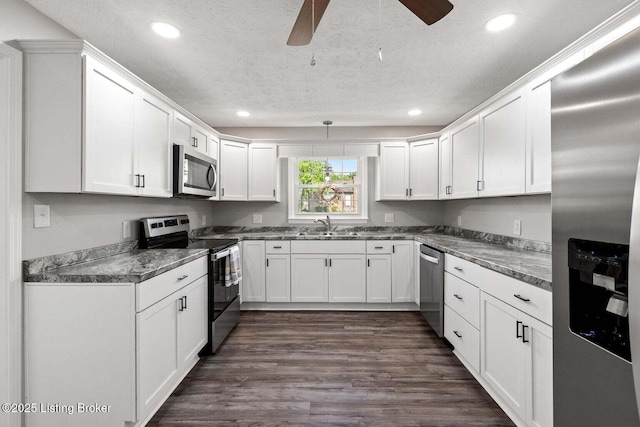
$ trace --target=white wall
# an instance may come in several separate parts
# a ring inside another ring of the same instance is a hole
[[[378,226],[441,225],[443,220],[443,202],[437,201],[416,201],[410,202],[400,201],[378,202],[374,200],[375,164],[372,158],[368,162],[368,170],[369,186],[368,190],[369,206],[369,217],[368,226]],[[254,226],[261,225],[252,223],[252,214],[262,214],[263,218],[262,226],[288,226],[287,196],[288,192],[287,173],[288,169],[286,160],[282,159],[281,168],[282,173],[281,180],[281,203],[265,202],[216,202],[213,207],[213,225]],[[395,223],[384,223],[384,213],[395,213]]]
[[[457,226],[458,215],[462,217],[462,228],[497,234],[547,242],[551,242],[551,199],[550,194],[542,195],[460,200],[453,200],[444,202],[444,225]],[[522,236],[513,235],[513,223],[514,219],[520,219],[522,223]]]
[[[79,38],[59,24],[50,19],[23,0],[1,0],[0,5],[0,41],[4,42],[17,39],[60,39]]]

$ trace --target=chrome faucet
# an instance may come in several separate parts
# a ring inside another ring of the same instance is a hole
[[[326,219],[326,221],[321,219],[318,219],[313,222],[316,223],[321,223],[325,226],[326,230],[326,233],[330,233],[331,231],[331,224],[329,216],[327,214]]]

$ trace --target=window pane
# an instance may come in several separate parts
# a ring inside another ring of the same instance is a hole
[[[321,198],[321,188],[298,188],[298,213],[339,213],[358,214],[358,187],[338,188],[334,187],[336,191],[335,198],[325,192],[325,198]]]

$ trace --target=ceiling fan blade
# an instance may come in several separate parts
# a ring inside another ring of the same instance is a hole
[[[313,13],[315,23],[312,29],[312,0],[305,0],[303,4],[286,45],[293,46],[300,46],[309,44],[313,36],[314,29],[317,29],[320,21],[329,3],[329,0],[315,0],[315,9]]]
[[[434,24],[448,14],[453,8],[453,4],[446,0],[398,0],[419,18],[428,25]]]

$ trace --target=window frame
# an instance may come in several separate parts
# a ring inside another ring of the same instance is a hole
[[[368,192],[369,194],[367,169],[368,163],[366,157],[352,156],[329,156],[329,160],[348,159],[357,159],[357,170],[359,184],[350,185],[347,187],[354,187],[359,189],[359,201],[357,201],[357,207],[358,213],[353,214],[349,213],[332,213],[328,212],[312,213],[297,213],[297,207],[299,203],[298,196],[298,189],[300,185],[298,182],[298,161],[315,160],[326,161],[328,157],[301,156],[303,157],[292,157],[288,158],[288,222],[301,224],[312,223],[318,219],[325,219],[328,214],[333,223],[367,223],[369,219],[368,214]]]

